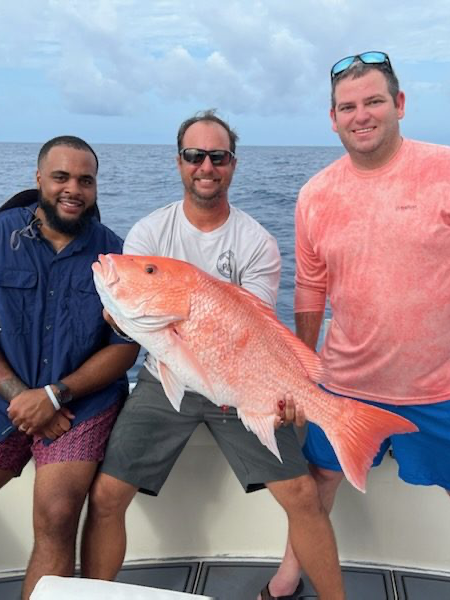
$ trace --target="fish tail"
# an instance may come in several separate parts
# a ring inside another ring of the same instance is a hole
[[[372,465],[374,458],[378,452],[383,441],[394,434],[399,434],[417,432],[418,428],[410,421],[398,415],[377,407],[353,400],[340,398],[339,423],[334,426],[331,431],[325,431],[334,449],[344,473],[349,482],[361,492],[365,492],[367,474]]]

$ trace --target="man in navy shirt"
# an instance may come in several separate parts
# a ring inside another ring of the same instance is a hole
[[[75,562],[75,543],[80,511],[104,451],[109,433],[128,389],[126,373],[136,359],[138,346],[117,337],[102,317],[102,306],[93,283],[91,266],[100,253],[121,253],[122,240],[96,219],[96,181],[98,162],[95,153],[87,143],[77,137],[63,136],[48,141],[39,152],[37,176],[38,202],[28,207],[12,208],[0,214],[0,487],[19,474],[32,455],[36,460],[36,473],[34,495],[34,547],[23,586],[22,599],[27,600],[40,577],[45,574],[72,576]]]

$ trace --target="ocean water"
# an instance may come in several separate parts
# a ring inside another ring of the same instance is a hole
[[[294,251],[294,210],[299,189],[311,176],[342,155],[343,149],[339,147],[309,147],[241,146],[237,153],[238,163],[229,196],[231,202],[254,217],[277,239],[282,257],[282,274],[277,306],[277,315],[284,324],[293,329],[293,297],[295,262]],[[99,157],[98,200],[102,221],[123,238],[135,222],[156,208],[182,198],[183,191],[175,161],[176,147],[169,145],[135,145],[99,144],[93,146]],[[19,191],[35,186],[36,159],[41,144],[0,143],[0,204]]]

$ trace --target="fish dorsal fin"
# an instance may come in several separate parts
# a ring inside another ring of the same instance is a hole
[[[295,354],[304,370],[304,373],[311,381],[318,383],[326,381],[326,372],[319,355],[307,346],[288,328],[276,318],[273,308],[268,304],[253,294],[242,288],[234,285],[234,293],[238,294],[243,301],[250,304],[258,310],[263,319],[267,319],[271,322],[271,326],[277,328],[282,337]]]
[[[166,364],[158,360],[157,363],[157,367],[162,386],[167,397],[170,401],[172,405],[177,412],[180,412],[181,403],[185,392],[185,386],[173,372],[168,368]]]
[[[316,383],[324,383],[326,379],[326,372],[320,357],[317,353],[312,350],[298,338],[296,338],[297,343],[293,345],[293,350],[304,368],[309,379]]]
[[[242,421],[247,430],[252,431],[257,436],[261,443],[265,446],[282,462],[283,462],[279,451],[275,435],[274,425],[276,417],[274,414],[268,415],[249,414],[238,408],[237,411],[239,417]]]

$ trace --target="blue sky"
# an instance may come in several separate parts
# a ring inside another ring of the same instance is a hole
[[[374,3],[357,0],[230,0],[225,3],[197,0],[0,0],[0,141],[42,142],[58,134],[75,134],[93,143],[173,143],[179,123],[200,109],[213,107],[238,130],[243,145],[338,145],[329,123],[329,67],[342,57],[366,50],[387,50],[407,97],[406,116],[401,127],[406,136],[450,145],[450,2],[446,0],[378,0]]]

